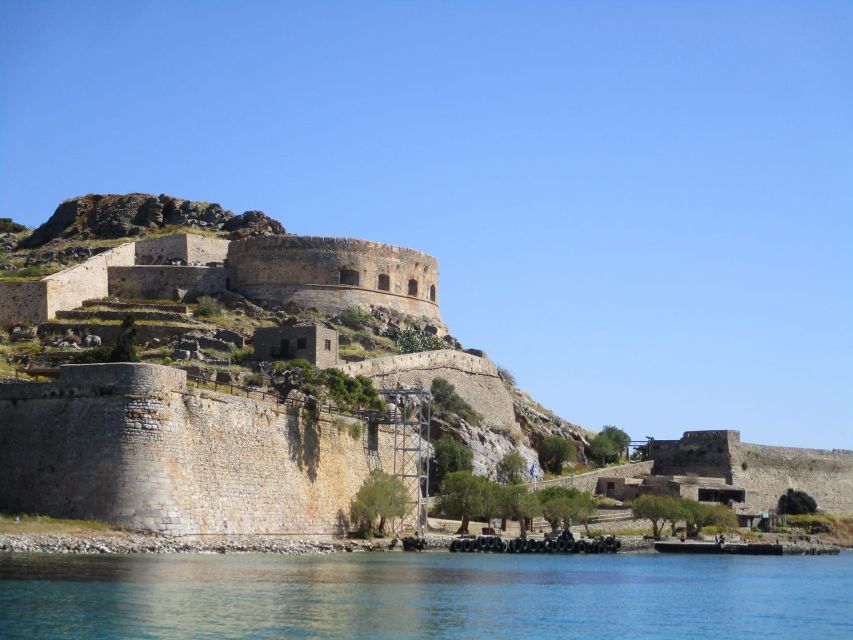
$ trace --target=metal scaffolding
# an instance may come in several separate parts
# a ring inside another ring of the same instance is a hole
[[[394,448],[393,467],[393,475],[401,480],[411,496],[409,513],[395,526],[397,530],[413,529],[423,535],[426,528],[429,467],[429,450],[425,443],[430,438],[431,394],[421,388],[398,388],[380,390],[389,403],[388,419],[393,429]]]

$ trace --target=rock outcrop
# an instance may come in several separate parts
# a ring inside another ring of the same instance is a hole
[[[140,193],[132,193],[124,195],[100,195],[92,194],[67,200],[60,205],[48,221],[39,227],[18,245],[23,248],[38,248],[57,238],[69,240],[107,239],[142,235],[169,226],[189,226],[218,231],[222,230],[230,232],[234,238],[243,238],[258,235],[282,235],[287,233],[282,225],[259,211],[250,211],[238,216],[218,204],[186,200],[162,194],[158,196]]]

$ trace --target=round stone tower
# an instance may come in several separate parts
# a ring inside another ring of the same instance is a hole
[[[230,243],[227,260],[228,272],[228,288],[249,298],[272,305],[295,306],[304,309],[314,308],[323,313],[337,313],[353,305],[365,307],[384,307],[441,324],[438,302],[438,266],[435,258],[419,251],[375,242],[354,239],[296,236],[253,237]]]

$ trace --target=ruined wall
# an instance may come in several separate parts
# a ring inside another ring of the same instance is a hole
[[[176,535],[224,533],[235,534],[267,533],[302,536],[328,536],[342,533],[350,502],[371,468],[392,468],[390,433],[380,431],[378,453],[366,450],[366,435],[356,440],[325,416],[313,427],[275,405],[216,393],[185,388],[185,372],[153,364],[66,365],[57,384],[0,385],[0,511],[42,513],[60,517],[93,518]]]
[[[488,359],[453,350],[439,350],[383,357],[339,366],[340,369],[352,376],[363,375],[372,379],[381,387],[392,387],[399,383],[405,386],[421,386],[428,390],[436,377],[444,378],[456,387],[457,393],[483,415],[485,423],[490,426],[506,427],[516,424],[512,398],[498,374],[495,364]]]
[[[366,306],[381,306],[441,322],[437,301],[438,291],[438,268],[435,258],[419,251],[362,240],[293,236],[251,238],[230,243],[228,261],[231,289],[252,299],[283,306],[289,303],[305,308],[315,307],[321,312],[335,313],[355,304]],[[410,282],[417,290],[410,290]]]
[[[36,324],[47,320],[47,286],[45,282],[38,280],[32,281],[0,281],[0,326],[7,327],[17,323]]]
[[[339,336],[338,332],[321,325],[299,325],[284,327],[271,327],[255,329],[253,337],[254,355],[258,360],[281,360],[304,359],[320,368],[330,368],[338,365]]]
[[[230,241],[225,239],[208,237],[192,234],[185,234],[186,242],[187,262],[194,264],[206,265],[211,264],[223,264],[227,258]]]
[[[200,295],[212,295],[225,289],[227,273],[225,267],[173,266],[162,265],[160,266],[144,266],[114,267],[109,269],[109,294],[128,299],[175,299],[177,289],[186,290],[186,300],[191,300]]]

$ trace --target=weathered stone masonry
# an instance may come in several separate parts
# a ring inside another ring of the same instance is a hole
[[[186,388],[185,372],[154,364],[66,365],[58,382],[0,385],[0,511],[45,513],[59,517],[94,518],[172,535],[264,533],[318,537],[340,535],[345,529],[350,501],[372,468],[392,468],[392,452],[389,433],[380,430],[376,450],[367,449],[367,435],[354,440],[345,429],[339,430],[331,416],[322,416],[316,425],[305,425],[298,414],[269,403]]]

